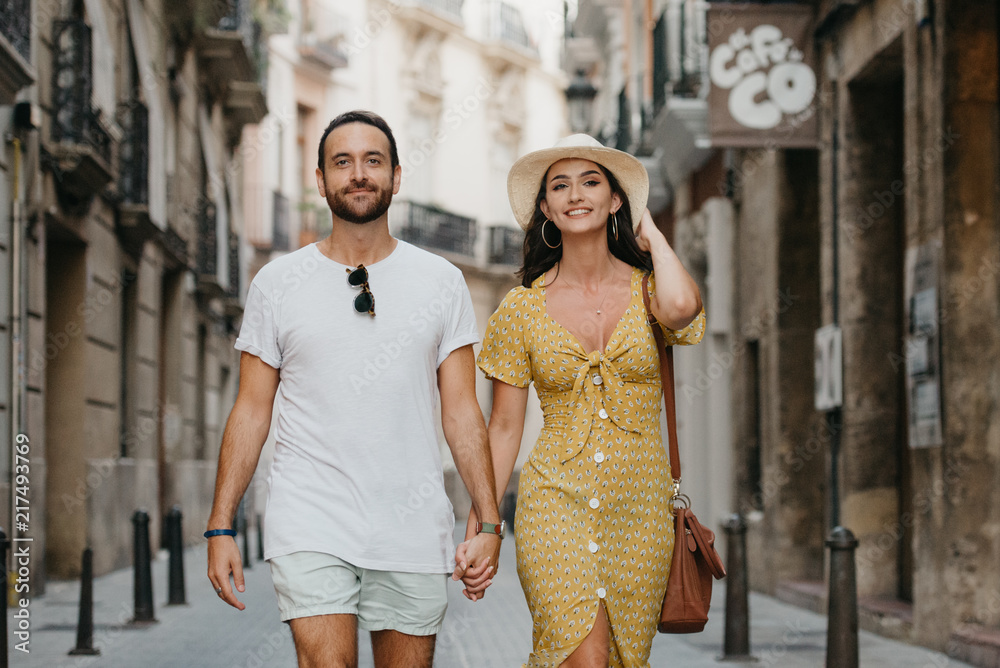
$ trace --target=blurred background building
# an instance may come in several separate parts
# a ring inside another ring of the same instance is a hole
[[[997,206],[1000,163],[998,12],[996,4],[965,0],[810,0],[768,3],[618,0],[13,0],[0,5],[0,353],[0,455],[0,525],[18,532],[11,505],[19,483],[11,446],[21,432],[30,438],[30,534],[36,554],[36,593],[48,579],[77,576],[83,547],[92,546],[98,575],[131,563],[131,513],[148,509],[158,544],[160,520],[171,505],[181,504],[188,542],[199,540],[211,503],[219,441],[238,383],[238,357],[232,349],[247,283],[263,263],[328,234],[330,213],[315,191],[314,167],[320,133],[334,115],[353,108],[370,108],[387,118],[398,140],[404,178],[389,220],[394,235],[445,257],[464,270],[481,328],[516,278],[522,237],[506,202],[506,172],[517,157],[580,130],[640,157],[651,175],[650,210],[702,288],[710,325],[704,344],[678,352],[678,409],[687,491],[706,524],[714,526],[737,510],[748,519],[752,588],[825,612],[825,537],[839,523],[856,534],[862,626],[984,665],[1000,652],[1000,336],[1000,225]],[[450,462],[445,477],[460,519],[468,500]],[[541,426],[537,402],[531,401],[522,460]],[[262,499],[265,457],[246,514]],[[479,399],[488,414],[491,385],[480,378]]]
[[[97,574],[132,563],[132,513],[141,507],[151,513],[153,542],[159,546],[160,517],[175,503],[183,506],[187,540],[198,539],[211,504],[221,427],[236,394],[238,357],[232,348],[245,281],[244,227],[240,173],[242,128],[265,117],[263,26],[272,10],[266,3],[138,0],[24,0],[0,6],[0,56],[2,157],[3,331],[3,388],[2,525],[33,538],[35,592],[43,591],[46,579],[77,576],[84,547],[93,547]],[[11,443],[20,432],[30,438],[30,471],[13,469]],[[19,526],[11,512],[14,493],[30,498],[30,520]]]
[[[847,526],[860,540],[857,557],[862,626],[871,630],[940,649],[978,665],[990,665],[1000,653],[1000,352],[995,330],[1000,314],[1000,225],[998,221],[998,22],[996,2],[864,0],[758,4],[675,0],[582,0],[567,43],[567,67],[597,92],[581,127],[644,159],[653,182],[650,209],[700,284],[709,316],[705,343],[678,353],[679,413],[686,491],[715,524],[736,509],[748,517],[751,587],[825,613],[824,540],[833,525]]]

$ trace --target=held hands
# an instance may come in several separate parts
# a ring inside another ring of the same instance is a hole
[[[466,540],[459,545],[456,551],[456,568],[452,576],[453,580],[462,580],[465,586],[463,593],[468,599],[474,602],[485,597],[485,591],[492,583],[492,577],[497,571],[501,542],[500,537],[495,534],[485,533],[475,534],[476,519],[474,513],[471,513],[467,527]]]
[[[230,573],[232,573],[235,589],[242,593],[245,589],[245,584],[242,566],[242,558],[235,539],[229,536],[216,536],[208,539],[208,577],[220,598],[228,604],[239,610],[244,610],[246,606],[236,598],[233,588],[230,584]]]

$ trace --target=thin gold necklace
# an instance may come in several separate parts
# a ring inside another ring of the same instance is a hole
[[[616,269],[613,265],[611,276],[608,281],[608,284],[605,290],[604,296],[601,301],[596,310],[596,314],[600,315],[603,305],[606,300],[611,288],[616,271]],[[573,289],[578,291],[586,302],[586,296],[582,289],[577,286],[570,284]]]

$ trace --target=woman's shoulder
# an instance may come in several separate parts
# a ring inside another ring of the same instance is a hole
[[[526,305],[533,304],[537,301],[540,292],[538,288],[534,286],[530,287],[525,287],[519,285],[509,290],[504,299],[504,303],[513,304],[524,304]]]
[[[536,288],[529,288],[522,286],[516,286],[508,291],[498,308],[497,312],[508,316],[523,317],[529,317],[533,316],[538,308],[539,302],[539,290]]]

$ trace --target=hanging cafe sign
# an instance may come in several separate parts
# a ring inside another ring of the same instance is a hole
[[[708,95],[709,127],[712,145],[723,147],[768,147],[775,148],[816,147],[818,142],[817,105],[817,77],[814,63],[812,42],[813,10],[810,6],[791,4],[727,4],[715,3],[708,10],[709,72],[710,86]]]

